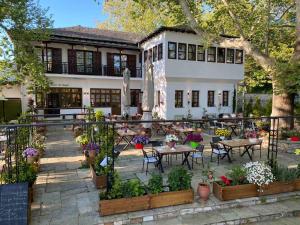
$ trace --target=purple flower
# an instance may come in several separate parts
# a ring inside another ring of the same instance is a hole
[[[34,148],[29,147],[25,149],[22,154],[24,158],[25,157],[34,157],[38,155],[38,151]]]
[[[135,136],[133,140],[134,143],[137,144],[144,144],[144,145],[149,143],[149,138],[146,136]]]
[[[193,141],[194,142],[199,142],[203,141],[203,139],[201,135],[202,134],[196,133],[192,133],[188,134],[184,142],[184,143]]]
[[[85,151],[89,151],[94,150],[98,153],[100,149],[99,145],[93,142],[91,142],[89,143],[83,147],[84,152]]]

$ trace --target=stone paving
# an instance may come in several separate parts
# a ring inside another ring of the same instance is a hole
[[[239,201],[234,201],[220,202],[211,194],[209,200],[204,203],[200,201],[196,198],[194,204],[178,206],[125,214],[101,218],[98,212],[98,192],[91,180],[89,169],[79,169],[83,158],[79,146],[75,142],[70,129],[65,129],[61,127],[53,128],[48,128],[47,141],[47,148],[44,156],[41,160],[41,170],[34,188],[34,201],[32,205],[32,220],[31,224],[50,225],[61,224],[66,225],[70,224],[79,225],[112,224],[113,221],[116,224],[128,223],[163,224],[159,222],[142,222],[149,220],[159,220],[168,218],[170,222],[166,222],[166,224],[194,224],[188,221],[198,221],[197,216],[199,216],[205,221],[203,215],[209,213],[213,216],[214,210],[223,209],[229,212],[224,211],[221,218],[229,220],[238,217],[242,211],[239,213],[240,209],[228,210],[232,207],[243,207],[249,205],[261,204],[260,199],[256,198]],[[140,150],[130,149],[122,152],[116,162],[115,167],[119,172],[123,179],[138,178],[143,182],[147,183],[150,176],[141,171],[142,165],[142,155]],[[215,161],[209,165],[215,170],[215,178],[223,175],[233,166],[225,160],[221,161],[219,167]],[[297,160],[294,155],[280,153],[278,157],[279,162],[286,165],[296,165]],[[192,185],[195,191],[198,183],[202,178],[201,172],[202,166],[196,164],[194,170],[192,170],[193,176]],[[276,196],[269,198],[269,202],[275,202],[285,200],[290,198],[299,197],[300,193],[295,193],[291,195],[282,194],[283,198]],[[181,162],[180,155],[177,161],[173,156],[172,166],[165,162],[165,177],[173,166]],[[234,164],[240,164],[250,161],[245,157],[241,158],[236,152],[234,158]],[[205,148],[205,165],[210,161],[210,147]],[[208,144],[210,137],[205,134],[205,143]],[[266,159],[267,152],[265,148],[262,159]],[[258,151],[255,155],[255,160],[260,160]],[[150,172],[158,170],[150,165]],[[202,224],[210,224],[208,220]],[[174,219],[169,219],[169,217],[177,217]],[[197,215],[202,212],[207,212],[199,215]]]

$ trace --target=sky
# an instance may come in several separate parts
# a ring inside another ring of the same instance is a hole
[[[40,5],[44,8],[49,8],[48,14],[51,15],[54,22],[53,27],[63,27],[80,25],[90,27],[96,27],[97,22],[103,22],[107,17],[103,11],[102,4],[103,0],[98,0],[97,2],[94,0],[39,0]]]

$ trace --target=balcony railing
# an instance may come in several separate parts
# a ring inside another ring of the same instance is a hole
[[[72,66],[70,65],[66,62],[61,63],[49,62],[44,62],[44,68],[46,73],[65,74],[89,75],[102,76],[120,77],[124,76],[122,74],[125,68],[115,67],[110,67],[106,65],[98,66],[98,67],[91,65],[81,64],[77,64]],[[141,68],[137,67],[129,67],[129,69],[131,73],[131,77],[135,77],[140,78],[142,77],[142,72]]]

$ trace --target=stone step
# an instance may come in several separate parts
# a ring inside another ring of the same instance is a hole
[[[234,208],[220,209],[208,212],[197,213],[195,214],[181,215],[173,218],[160,220],[156,221],[152,221],[141,223],[144,225],[168,225],[170,224],[187,225],[193,224],[206,225],[247,224],[257,224],[264,225],[267,223],[272,224],[273,220],[280,219],[288,221],[287,223],[280,223],[283,225],[287,224],[288,225],[293,224],[295,225],[300,224],[300,199],[291,199],[273,203],[267,203],[258,205],[254,205],[246,207]],[[299,221],[295,224],[294,221]],[[294,219],[290,219],[291,216]]]
[[[300,223],[300,217],[287,217],[283,218],[269,221],[265,221],[256,223],[252,223],[251,225],[299,225]]]

